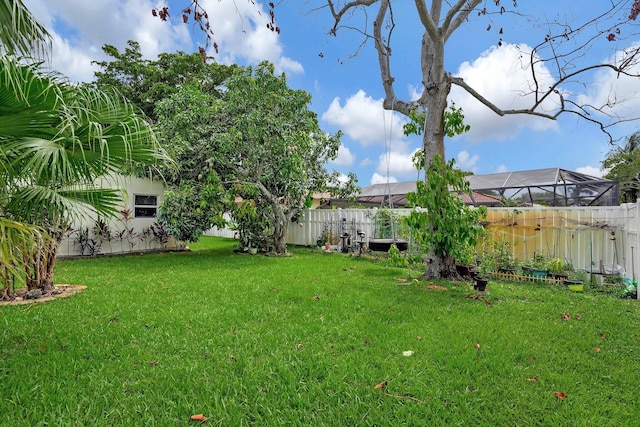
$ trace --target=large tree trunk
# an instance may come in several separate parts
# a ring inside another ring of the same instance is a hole
[[[429,256],[426,271],[421,277],[426,280],[437,279],[443,279],[459,281],[463,280],[462,276],[458,273],[456,266],[456,261],[451,255],[440,256],[436,256],[433,254]]]
[[[276,254],[287,254],[286,240],[288,228],[288,219],[283,210],[281,206],[277,203],[273,203],[274,221],[273,227],[274,227],[273,237],[274,241],[274,247]]]

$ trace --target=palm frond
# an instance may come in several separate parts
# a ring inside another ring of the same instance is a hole
[[[0,42],[5,52],[10,54],[17,53],[24,55],[32,55],[34,50],[36,54],[45,54],[51,39],[47,31],[35,18],[29,11],[21,0],[0,0]]]
[[[14,192],[5,207],[16,219],[54,225],[66,224],[87,214],[94,213],[107,217],[116,215],[122,199],[122,190],[109,188],[81,187],[62,189],[54,189],[44,186],[32,185],[21,187]]]

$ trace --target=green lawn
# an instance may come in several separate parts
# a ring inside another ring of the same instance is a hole
[[[324,425],[437,426],[446,425],[485,426],[640,425],[640,310],[638,302],[590,292],[574,293],[551,285],[489,283],[488,292],[479,297],[467,284],[440,283],[445,291],[425,282],[400,283],[408,271],[338,254],[324,255],[305,248],[292,248],[293,256],[276,258],[232,254],[233,241],[206,237],[188,253],[164,253],[59,261],[56,270],[56,282],[88,285],[86,290],[72,297],[42,304],[0,307],[0,426],[175,426],[198,425],[189,416],[201,413],[209,418],[207,425],[234,426]],[[382,390],[373,388],[384,380],[388,383]]]

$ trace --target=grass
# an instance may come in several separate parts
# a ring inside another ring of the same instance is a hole
[[[476,294],[467,284],[398,282],[408,271],[339,254],[325,255],[303,248],[292,248],[293,256],[276,258],[232,254],[233,241],[206,237],[188,253],[166,253],[58,261],[55,282],[88,285],[83,293],[44,304],[0,307],[0,426],[181,426],[198,423],[188,418],[200,412],[209,417],[208,426],[283,425],[481,425],[631,425],[640,419],[637,395],[640,374],[637,365],[640,354],[640,310],[637,302],[597,293],[574,293],[551,285],[489,283],[487,294]],[[373,387],[386,380],[383,390]],[[564,400],[553,393],[566,393]]]

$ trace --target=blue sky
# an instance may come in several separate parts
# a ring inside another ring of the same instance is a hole
[[[323,130],[334,132],[340,128],[344,133],[340,155],[329,167],[342,173],[355,172],[362,187],[374,183],[413,180],[417,175],[410,162],[411,155],[422,143],[418,137],[403,137],[402,132],[403,117],[382,109],[383,93],[376,55],[371,41],[363,45],[363,37],[356,31],[342,28],[335,37],[328,34],[333,22],[322,0],[296,1],[292,0],[276,1],[275,12],[280,35],[268,30],[265,23],[269,20],[267,2],[243,0],[204,0],[220,51],[215,57],[218,62],[251,65],[265,59],[274,63],[278,71],[286,73],[290,87],[307,90],[313,97],[311,108],[317,113]],[[181,22],[179,11],[189,0],[24,0],[26,5],[54,36],[53,49],[47,65],[76,81],[90,81],[96,69],[90,61],[105,59],[100,47],[109,43],[123,50],[128,39],[139,41],[144,56],[154,58],[161,52],[194,51],[205,42],[202,33]],[[601,176],[601,162],[612,147],[607,138],[594,126],[571,116],[552,121],[526,116],[500,117],[461,92],[455,90],[449,98],[462,108],[471,132],[446,141],[447,158],[455,158],[459,167],[480,174],[552,167],[559,167]],[[497,104],[506,107],[517,106],[528,99],[521,94],[526,81],[517,58],[525,51],[542,40],[546,31],[545,22],[556,19],[583,22],[596,15],[609,1],[521,0],[516,10],[520,16],[472,16],[447,43],[446,68],[454,75],[460,76]],[[421,90],[419,47],[423,29],[416,15],[414,1],[394,1],[395,23],[392,67],[398,97],[413,99]],[[640,109],[640,81],[594,72],[577,84],[562,88],[575,99],[585,99],[593,103],[616,97],[618,105],[612,112],[628,117]],[[623,26],[619,42],[610,43],[603,37],[593,39],[579,64],[604,62],[616,49],[628,48],[640,42],[629,26]],[[612,129],[615,138],[622,138],[638,130],[638,123],[630,122]],[[170,23],[152,17],[151,8],[168,5],[173,13]],[[355,27],[362,23],[361,14],[349,22]],[[487,8],[493,8],[493,1],[487,1]],[[512,9],[512,0],[503,3]]]

